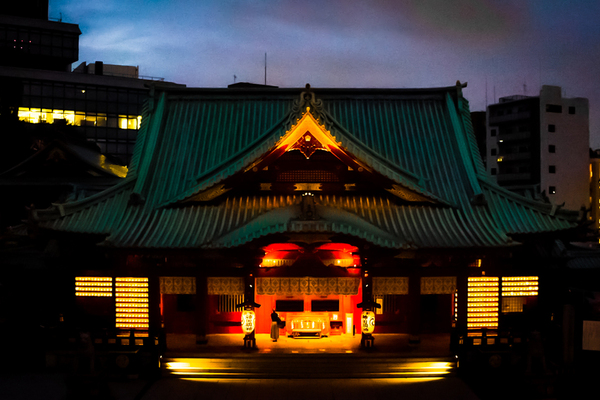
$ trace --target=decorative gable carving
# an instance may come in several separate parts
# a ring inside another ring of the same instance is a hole
[[[320,141],[313,136],[310,131],[306,131],[304,135],[298,139],[294,145],[292,145],[288,151],[293,150],[299,150],[308,160],[316,150],[327,150]]]

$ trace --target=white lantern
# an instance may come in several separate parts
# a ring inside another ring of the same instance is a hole
[[[245,310],[242,312],[241,319],[241,324],[243,332],[247,335],[253,332],[255,328],[255,323],[256,319],[255,312],[252,310]]]
[[[362,314],[362,332],[365,333],[370,334],[368,333],[373,333],[375,324],[375,313],[372,311],[363,311]]]

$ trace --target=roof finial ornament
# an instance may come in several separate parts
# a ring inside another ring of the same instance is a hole
[[[459,79],[458,81],[457,79],[456,84],[456,90],[457,98],[461,98],[463,94],[462,95],[462,91],[463,87],[466,87],[466,84],[462,84]]]
[[[306,112],[310,112],[319,123],[324,124],[328,122],[328,118],[324,111],[322,101],[316,98],[315,93],[308,82],[305,86],[305,90],[302,90],[300,94],[299,99],[294,102],[289,119],[289,125],[292,125],[296,122],[301,119]]]

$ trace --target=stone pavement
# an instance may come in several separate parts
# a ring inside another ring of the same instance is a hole
[[[410,345],[407,334],[375,334],[374,349],[361,349],[360,344],[361,335],[344,335],[325,337],[318,339],[309,339],[305,338],[297,339],[281,336],[277,342],[272,342],[267,334],[256,334],[256,349],[244,349],[243,344],[243,335],[221,334],[208,335],[206,344],[195,345],[195,335],[182,335],[168,339],[169,349],[165,355],[166,357],[201,356],[208,354],[246,355],[257,354],[292,354],[296,353],[305,354],[319,353],[326,354],[336,354],[340,353],[393,355],[397,357],[450,357],[455,355],[450,352],[450,334],[424,334],[420,336],[421,341],[420,345]]]
[[[441,378],[378,379],[217,379],[163,378],[153,381],[145,379],[123,380],[112,380],[99,378],[79,377],[62,374],[13,374],[0,376],[0,399],[5,400],[30,400],[34,399],[47,400],[78,399],[92,400],[96,399],[117,400],[213,400],[302,400],[332,400],[336,399],[353,400],[387,400],[396,398],[413,399],[477,400],[478,398],[464,382],[457,377]]]
[[[417,378],[407,379],[251,379],[229,380],[162,379],[154,383],[140,399],[145,400],[167,399],[172,400],[290,400],[333,400],[337,399],[352,400],[428,399],[463,400],[478,400],[475,395],[458,377],[446,378],[424,379]]]
[[[171,376],[155,378],[117,379],[99,374],[91,375],[78,375],[46,371],[37,373],[13,373],[0,375],[0,396],[1,400],[42,399],[46,400],[73,399],[111,399],[118,400],[187,399],[250,400],[290,399],[342,399],[346,400],[361,399],[373,400],[394,398],[421,399],[441,398],[446,399],[478,399],[462,380],[455,376],[419,378],[389,378],[367,379],[361,374],[349,374],[342,379],[298,379],[294,377],[277,379],[213,379]],[[237,358],[250,362],[276,356],[279,363],[293,363],[296,354],[307,359],[313,357],[316,363],[325,364],[331,358],[347,360],[360,367],[361,360],[380,359],[391,363],[399,357],[413,358],[420,357],[452,357],[448,347],[450,338],[445,335],[423,335],[421,346],[411,346],[405,335],[377,335],[374,349],[366,351],[360,348],[360,336],[336,337],[317,339],[301,339],[281,338],[276,342],[270,341],[267,335],[257,335],[257,349],[243,349],[242,337],[232,335],[211,335],[206,344],[185,350],[174,347],[165,354],[171,357]]]

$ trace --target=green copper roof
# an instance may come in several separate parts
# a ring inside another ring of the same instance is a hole
[[[450,248],[513,246],[512,235],[550,232],[574,228],[573,215],[553,211],[550,205],[531,201],[498,187],[485,173],[474,138],[468,104],[462,95],[462,85],[453,87],[434,89],[317,89],[308,92],[304,89],[163,89],[154,93],[144,110],[143,122],[129,174],[124,182],[103,193],[85,200],[37,212],[40,227],[61,231],[104,234],[106,245],[127,248],[211,248],[233,247],[272,233],[301,232],[327,232],[348,234],[384,247],[399,248]],[[243,197],[224,194],[208,204],[180,202],[201,191],[213,187],[246,168],[271,150],[301,116],[307,106],[346,152],[399,185],[430,199],[432,203],[393,203],[386,197],[345,194],[336,196],[315,192],[316,209],[320,219],[305,222],[299,219],[301,198],[298,194],[283,195],[259,194]]]

